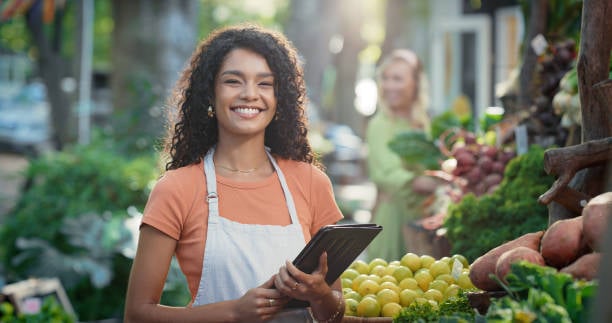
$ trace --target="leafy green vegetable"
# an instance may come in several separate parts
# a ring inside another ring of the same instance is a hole
[[[505,289],[509,292],[508,296],[493,301],[486,315],[487,322],[560,322],[564,323],[579,322],[589,322],[589,310],[596,294],[597,285],[596,281],[576,281],[568,274],[559,272],[551,267],[537,265],[525,261],[521,261],[511,265],[511,272],[506,276],[507,284],[500,282]]]
[[[428,139],[425,133],[418,131],[404,131],[392,139],[389,143],[389,148],[401,157],[405,163],[410,165],[415,164],[423,165],[427,169],[435,170],[440,168],[440,161],[443,159],[439,149],[432,140]]]
[[[437,309],[429,303],[419,304],[416,302],[407,307],[403,308],[399,315],[394,319],[394,323],[402,323],[417,322],[421,323],[440,322],[454,323],[473,322],[477,314],[475,310],[471,306],[467,297],[463,291],[460,291],[455,297],[451,297],[441,303]]]

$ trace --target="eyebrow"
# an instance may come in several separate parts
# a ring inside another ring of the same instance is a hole
[[[242,77],[244,77],[244,73],[242,71],[236,70],[229,70],[221,72],[221,75],[234,75]],[[262,77],[274,77],[274,75],[273,73],[269,73],[265,72],[263,73],[257,73],[256,76],[261,78]]]

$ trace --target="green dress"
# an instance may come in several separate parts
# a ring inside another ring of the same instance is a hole
[[[402,234],[403,226],[421,217],[423,213],[423,196],[412,192],[410,184],[412,179],[422,173],[424,169],[421,165],[405,165],[397,154],[388,147],[388,143],[401,131],[414,130],[406,120],[391,117],[383,110],[379,110],[372,118],[368,124],[366,135],[366,142],[368,150],[367,165],[369,178],[377,187],[377,201],[373,211],[372,222],[383,226],[383,230],[374,240],[367,249],[366,256],[369,260],[376,258],[382,258],[388,261],[399,260],[408,251]]]

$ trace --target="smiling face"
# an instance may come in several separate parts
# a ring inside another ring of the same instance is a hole
[[[392,111],[399,111],[409,109],[416,100],[417,90],[413,67],[405,61],[396,59],[389,63],[383,71],[381,75],[381,98]]]
[[[250,50],[239,48],[231,51],[225,57],[215,81],[215,110],[218,123],[220,139],[229,136],[259,136],[263,139],[267,125],[271,122],[275,115],[277,102],[274,91],[274,76],[264,57]]]

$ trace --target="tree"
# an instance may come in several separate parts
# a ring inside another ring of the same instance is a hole
[[[130,1],[114,0],[112,13],[115,24],[113,32],[113,43],[111,57],[112,68],[111,87],[113,93],[114,121],[114,129],[118,137],[130,138],[137,150],[150,147],[152,141],[158,140],[164,128],[164,104],[180,72],[184,67],[196,45],[198,2],[187,0],[174,0],[170,1],[160,0],[134,0]]]

